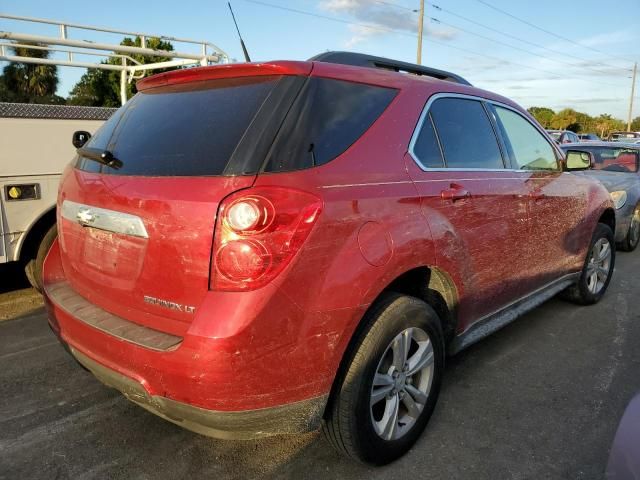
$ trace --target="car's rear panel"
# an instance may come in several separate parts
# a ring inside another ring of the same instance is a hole
[[[180,335],[183,329],[178,322],[190,322],[208,289],[212,239],[218,202],[233,191],[251,186],[254,176],[222,178],[131,177],[90,173],[73,170],[65,175],[60,199],[59,238],[65,275],[75,290],[89,301],[107,310],[134,321]],[[93,206],[102,209],[97,215],[106,216],[125,213],[142,219],[147,234],[146,238],[134,235],[109,231],[82,225],[81,220],[61,215],[67,210],[65,203],[72,202],[85,206],[91,214]]]
[[[67,170],[62,182],[58,202],[58,221],[62,262],[67,280],[75,291],[90,302],[112,313],[137,323],[180,335],[191,321],[209,288],[212,240],[219,202],[234,191],[250,187],[255,179],[255,168],[249,168],[240,175],[227,175],[226,171],[232,163],[246,168],[251,162],[237,156],[255,149],[255,140],[243,148],[243,137],[259,120],[261,111],[270,110],[262,115],[273,115],[269,104],[287,82],[282,75],[260,75],[247,77],[214,79],[176,85],[160,86],[141,92],[114,115],[87,145],[88,149],[108,151],[122,163],[121,168],[112,168],[85,157],[81,151],[74,167]]]

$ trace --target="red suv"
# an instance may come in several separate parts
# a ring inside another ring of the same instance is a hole
[[[605,292],[614,268],[614,210],[607,190],[590,179],[568,173],[563,155],[528,113],[508,99],[474,88],[457,75],[390,60],[335,52],[304,62],[278,62],[204,67],[164,73],[138,82],[138,93],[86,143],[63,175],[58,198],[58,239],[45,261],[44,280],[51,326],[72,355],[95,376],[147,410],[193,431],[221,438],[243,438],[308,431],[323,426],[328,439],[343,453],[371,464],[386,464],[406,452],[424,429],[434,409],[444,371],[445,353],[456,353],[558,293],[584,304],[597,302]]]

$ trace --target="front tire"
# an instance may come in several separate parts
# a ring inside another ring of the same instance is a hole
[[[615,248],[615,240],[613,231],[608,225],[599,223],[596,228],[592,238],[585,262],[578,282],[565,291],[565,297],[569,300],[582,305],[590,305],[599,302],[604,295],[608,287],[614,270],[616,253]]]
[[[415,297],[390,293],[385,295],[371,308],[345,357],[345,363],[337,378],[325,415],[323,430],[328,440],[339,452],[368,464],[383,465],[391,462],[406,453],[420,436],[432,415],[439,393],[444,366],[445,350],[440,319],[429,305]]]

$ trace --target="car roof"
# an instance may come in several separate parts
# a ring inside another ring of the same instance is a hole
[[[217,65],[176,70],[158,74],[139,80],[136,84],[137,90],[142,91],[163,86],[224,78],[275,75],[298,75],[330,78],[399,89],[416,88],[424,91],[429,95],[437,93],[449,93],[475,96],[505,104],[532,118],[530,114],[512,100],[497,94],[468,85],[435,78],[425,75],[416,75],[398,72],[383,68],[375,68],[317,61],[277,61]]]

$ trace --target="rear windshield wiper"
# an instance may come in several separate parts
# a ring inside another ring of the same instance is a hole
[[[82,147],[82,148],[77,149],[78,154],[84,157],[115,169],[119,169],[123,166],[123,162],[113,156],[112,152],[108,150],[97,149],[97,148]]]

